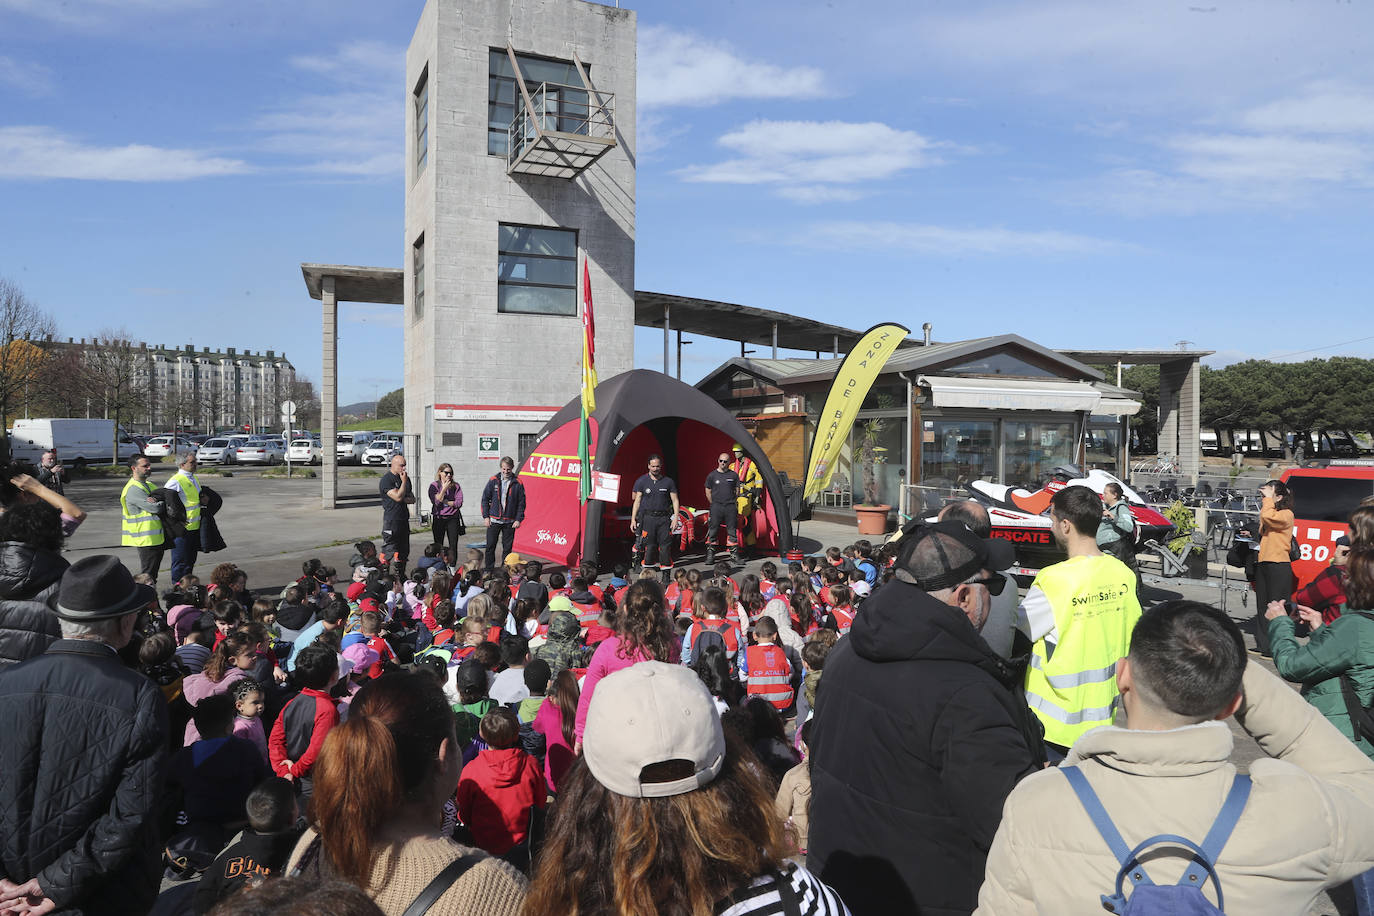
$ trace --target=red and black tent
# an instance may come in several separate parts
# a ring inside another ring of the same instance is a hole
[[[704,480],[716,466],[716,457],[738,442],[760,470],[765,492],[751,520],[756,552],[784,555],[792,546],[790,516],[780,480],[757,442],[728,411],[696,388],[654,370],[635,370],[610,378],[596,388],[597,408],[590,421],[592,439],[589,451],[595,471],[620,475],[619,490],[615,501],[588,500],[585,507],[586,545],[581,543],[583,509],[578,500],[580,469],[578,442],[581,413],[581,397],[572,400],[545,425],[538,444],[519,470],[527,495],[526,519],[516,533],[514,551],[562,565],[575,564],[580,557],[605,564],[629,556],[632,540],[629,527],[634,481],[645,472],[650,454],[662,455],[666,474],[677,482],[681,505],[705,510]]]

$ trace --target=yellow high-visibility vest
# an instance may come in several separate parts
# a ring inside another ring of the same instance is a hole
[[[161,521],[158,517],[142,508],[144,499],[153,493],[154,487],[146,482],[140,482],[131,477],[126,484],[121,493],[122,533],[121,546],[149,547],[164,545],[164,534]],[[130,498],[131,491],[137,491],[138,504],[131,503]]]
[[[195,480],[183,470],[179,469],[171,479],[179,482],[186,513],[186,528],[188,532],[200,530],[201,505],[200,488]]]
[[[1092,728],[1112,724],[1119,695],[1116,680],[1117,663],[1128,654],[1130,637],[1141,612],[1135,591],[1135,575],[1116,558],[1105,555],[1094,557],[1079,557],[1044,568],[1037,576],[1025,601],[1047,600],[1053,614],[1055,643],[1042,638],[1035,642],[1026,676],[1026,702],[1044,724],[1046,741],[1066,747]]]

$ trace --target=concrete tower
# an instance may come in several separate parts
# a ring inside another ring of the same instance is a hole
[[[522,458],[545,421],[580,390],[582,265],[589,270],[596,315],[597,367],[602,380],[633,368],[634,299],[636,18],[632,11],[576,0],[428,0],[407,51],[407,151],[404,256],[405,428],[421,433],[416,493],[421,502],[438,463],[450,462],[466,496],[469,522],[478,517],[477,500],[500,455]]]

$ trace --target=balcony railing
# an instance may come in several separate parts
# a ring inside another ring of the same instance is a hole
[[[572,179],[578,175],[616,145],[614,118],[614,96],[591,89],[545,82],[525,95],[509,128],[508,173]]]

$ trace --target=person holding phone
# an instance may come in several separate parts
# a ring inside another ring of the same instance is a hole
[[[451,464],[444,462],[438,467],[435,480],[429,486],[428,495],[432,513],[432,524],[433,542],[441,555],[446,541],[449,545],[455,563],[458,555],[458,537],[465,533],[461,512],[464,498],[462,488],[454,478]]]
[[[1262,497],[1259,544],[1254,583],[1256,594],[1256,618],[1255,625],[1256,649],[1264,656],[1271,656],[1270,635],[1264,617],[1271,602],[1284,602],[1290,599],[1294,583],[1290,554],[1295,533],[1293,503],[1288,487],[1281,480],[1270,480],[1258,490]]]

